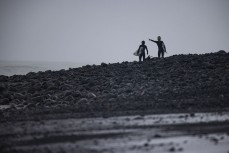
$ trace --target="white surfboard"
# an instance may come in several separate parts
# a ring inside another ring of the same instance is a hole
[[[138,51],[137,49],[134,53],[135,56],[139,56]]]
[[[139,56],[139,51],[137,49],[133,54],[133,55],[138,56]]]

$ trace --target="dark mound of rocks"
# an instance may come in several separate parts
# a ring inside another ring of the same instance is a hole
[[[0,76],[0,105],[9,105],[8,109],[2,109],[0,115],[5,116],[10,116],[13,114],[34,114],[71,112],[78,113],[88,113],[97,114],[102,112],[111,113],[116,112],[141,111],[164,112],[183,111],[181,112],[190,111],[212,110],[229,108],[229,53],[221,51],[220,52],[200,55],[191,54],[187,55],[175,55],[164,59],[152,58],[151,60],[143,62],[128,62],[109,64],[103,63],[100,65],[89,65],[78,68],[70,68],[69,70],[49,71],[35,73],[31,72],[26,75],[15,75],[10,77],[4,76]]]

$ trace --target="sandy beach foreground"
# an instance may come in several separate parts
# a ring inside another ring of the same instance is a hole
[[[155,152],[159,153],[166,152],[180,152],[187,153],[191,152],[200,153],[228,153],[229,149],[229,112],[223,112],[221,113],[202,113],[180,114],[170,114],[152,115],[138,116],[140,115],[103,118],[91,118],[77,119],[73,118],[63,119],[54,119],[31,121],[21,121],[4,123],[0,125],[1,148],[1,152],[23,152],[27,153],[31,152],[38,153],[60,153],[69,152],[92,153],[119,153],[123,152],[128,153],[148,153]]]

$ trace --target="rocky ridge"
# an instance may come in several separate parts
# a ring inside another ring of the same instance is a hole
[[[50,113],[63,113],[67,112],[82,113],[97,114],[102,112],[110,114],[117,112],[140,111],[162,112],[185,111],[191,111],[212,110],[225,109],[229,108],[229,53],[221,51],[219,52],[200,55],[193,54],[185,55],[176,55],[163,59],[153,58],[148,61],[142,62],[128,62],[109,64],[103,63],[100,65],[89,65],[78,68],[70,68],[69,70],[49,71],[35,73],[31,72],[26,75],[15,75],[10,77],[4,76],[0,76],[0,105],[7,105],[11,107],[0,110],[1,116],[8,117],[12,115],[27,114],[31,115],[35,113],[39,114]]]

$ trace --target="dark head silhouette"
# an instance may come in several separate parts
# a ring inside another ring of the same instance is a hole
[[[158,36],[157,39],[159,41],[161,41],[161,36]]]
[[[166,48],[163,41],[161,41],[161,36],[158,36],[157,39],[159,41],[157,41],[150,39],[149,40],[156,43],[158,47],[158,56],[160,59],[161,55],[163,59],[164,57],[164,52],[166,52]]]
[[[145,41],[142,41],[142,45],[146,44],[145,43]]]

